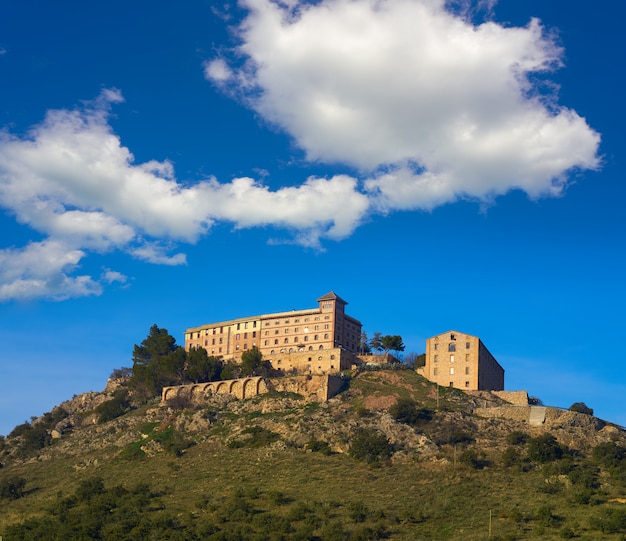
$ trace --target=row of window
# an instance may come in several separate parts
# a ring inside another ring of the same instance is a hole
[[[450,375],[454,375],[455,373],[455,369],[454,367],[450,367],[449,372]],[[435,376],[439,375],[439,369],[434,367],[433,374]],[[470,367],[466,366],[465,369],[465,374],[468,375],[470,374]]]
[[[456,344],[452,343],[448,343],[448,352],[455,352],[456,350]],[[435,343],[433,347],[435,351],[439,349],[439,344]],[[471,344],[470,342],[466,342],[466,349],[470,349],[471,348]]]
[[[289,337],[285,337],[283,343],[288,345],[289,341]],[[299,337],[294,337],[293,339],[293,343],[298,343],[299,341]],[[315,341],[319,340],[319,335],[315,335],[314,334],[313,339]],[[279,341],[279,339],[274,339],[274,345],[278,345]],[[329,334],[324,334],[324,339],[327,340],[329,339]],[[264,344],[266,346],[268,346],[270,341],[265,339]],[[309,341],[309,336],[304,336],[304,341]]]
[[[298,333],[300,332],[300,328],[298,327],[294,327],[293,330],[294,333]],[[313,330],[316,331],[320,330],[320,325],[314,325]],[[303,330],[304,333],[308,333],[310,329],[309,328],[308,326],[305,326]],[[330,328],[330,324],[324,324],[324,330],[328,330]],[[287,334],[290,332],[290,328],[284,328],[284,333]],[[266,335],[267,337],[270,333],[269,329],[264,332],[265,337]],[[275,334],[279,334],[280,330],[275,328],[274,333]]]
[[[278,351],[281,353],[292,353],[296,351],[294,348],[282,348]],[[305,348],[306,347],[302,346],[297,349],[298,353],[299,352],[305,351]],[[272,355],[276,354],[276,350],[272,349],[270,352],[271,356]],[[309,346],[307,351],[313,351],[313,346]],[[322,350],[324,349],[323,345],[320,345],[318,349]],[[331,357],[334,358],[334,356]]]
[[[433,358],[433,360],[435,363],[439,361],[439,355],[437,354],[435,354]],[[468,362],[470,361],[470,354],[466,354],[465,357],[465,361]],[[455,360],[455,355],[450,355],[450,362],[454,362]]]

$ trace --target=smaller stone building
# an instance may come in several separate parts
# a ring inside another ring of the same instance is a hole
[[[428,379],[442,386],[449,386],[464,390],[504,390],[504,370],[478,337],[452,330],[427,339],[426,343],[425,366],[417,370]]]

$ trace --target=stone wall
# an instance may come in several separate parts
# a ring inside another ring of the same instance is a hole
[[[342,376],[324,375],[312,375],[306,375],[267,379],[260,377],[251,377],[204,383],[165,387],[162,391],[161,404],[165,405],[167,401],[177,397],[185,397],[196,403],[206,400],[212,396],[224,394],[231,395],[239,399],[251,398],[271,391],[296,393],[302,395],[306,400],[325,401],[340,392],[345,384],[345,380]]]
[[[490,391],[495,395],[500,398],[512,404],[519,405],[529,405],[529,399],[527,391]]]

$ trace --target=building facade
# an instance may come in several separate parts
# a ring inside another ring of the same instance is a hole
[[[208,324],[187,329],[185,333],[185,350],[201,346],[211,355],[228,359],[240,359],[243,352],[254,347],[258,348],[266,360],[270,360],[274,368],[285,370],[290,366],[293,371],[310,365],[313,372],[325,372],[342,370],[347,362],[345,354],[341,364],[339,352],[332,360],[325,350],[338,349],[354,355],[358,352],[362,327],[362,323],[344,312],[347,302],[332,292],[317,299],[318,304],[316,308],[267,314]],[[286,357],[293,353],[291,363]],[[319,352],[315,357],[312,352]]]
[[[427,339],[426,343],[425,366],[419,370],[426,378],[442,386],[449,386],[464,390],[504,390],[504,370],[478,337],[454,331],[449,331]]]

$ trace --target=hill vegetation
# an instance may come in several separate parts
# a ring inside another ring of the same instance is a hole
[[[133,400],[126,377],[110,382],[104,392],[77,396],[30,423],[18,426],[0,445],[0,534],[6,540],[234,539],[271,540],[464,539],[623,539],[626,523],[626,436],[621,429],[601,422],[587,414],[573,412],[569,423],[549,430],[513,420],[479,417],[473,413],[478,405],[502,405],[502,401],[488,393],[468,393],[435,386],[409,369],[366,370],[351,375],[343,393],[323,404],[292,393],[271,393],[242,401],[219,394],[202,403],[180,400],[161,406],[155,398],[142,404]]]

